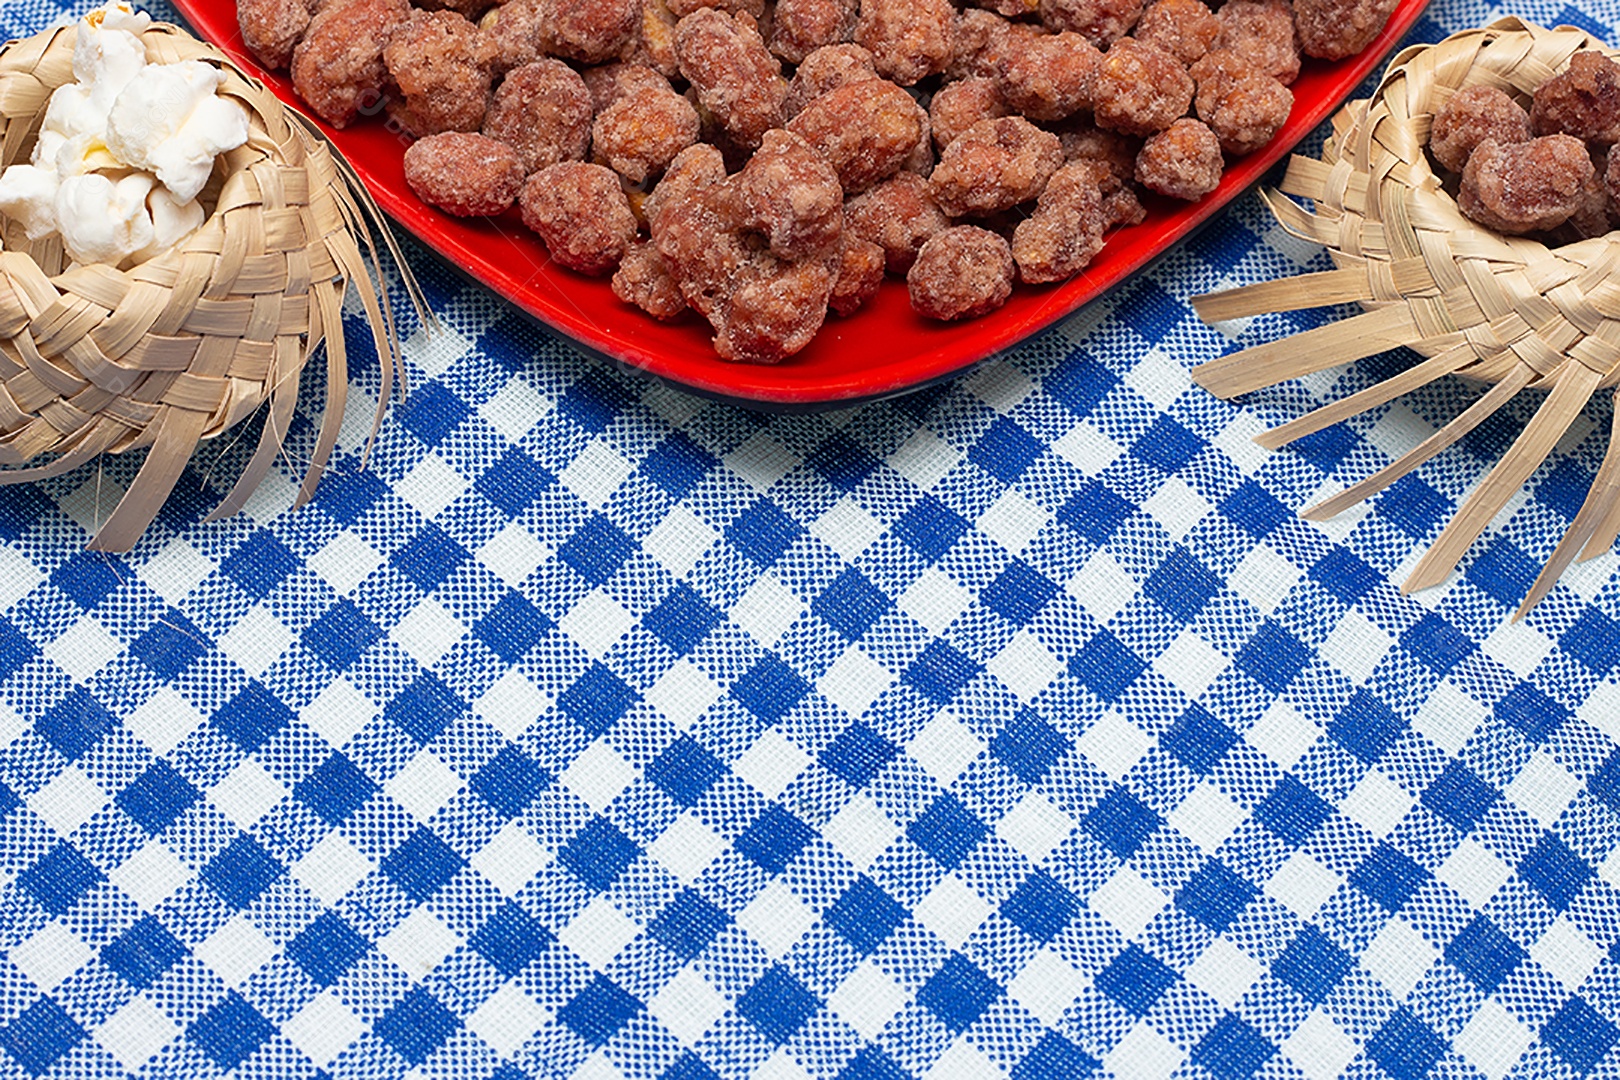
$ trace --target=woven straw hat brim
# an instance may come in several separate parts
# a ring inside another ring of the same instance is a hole
[[[0,467],[0,485],[64,473],[100,455],[147,447],[147,456],[127,491],[90,543],[97,550],[130,549],[152,520],[200,441],[217,436],[262,407],[268,411],[257,449],[210,519],[238,511],[279,454],[294,411],[301,373],[317,347],[325,342],[327,402],[297,503],[308,500],[332,452],[345,405],[347,370],[341,316],[345,288],[356,287],[374,336],[383,378],[377,420],[390,396],[398,346],[372,233],[377,228],[392,251],[393,238],[358,181],[315,129],[213,47],[170,24],[153,24],[143,35],[150,62],[204,61],[224,73],[221,94],[242,103],[249,116],[249,142],[224,157],[204,195],[215,205],[201,229],[173,249],[125,271],[101,264],[68,267],[57,237],[31,245],[20,226],[0,218],[5,250],[0,255]],[[8,43],[0,51],[0,167],[28,159],[52,91],[71,80],[75,28],[69,27]],[[420,294],[394,251],[405,285],[421,313]]]
[[[1194,369],[1194,380],[1221,396],[1239,395],[1405,345],[1427,358],[1397,375],[1257,437],[1271,449],[1387,402],[1449,374],[1493,383],[1485,395],[1421,445],[1377,473],[1303,513],[1308,519],[1325,519],[1381,490],[1466,434],[1525,388],[1546,389],[1547,397],[1512,446],[1451,520],[1402,586],[1408,592],[1440,583],[1499,512],[1538,468],[1593,395],[1620,382],[1620,232],[1558,247],[1495,232],[1464,217],[1432,166],[1426,148],[1434,113],[1462,87],[1486,83],[1529,101],[1531,91],[1566,68],[1577,50],[1614,51],[1594,37],[1574,28],[1546,29],[1509,17],[1430,45],[1411,46],[1395,57],[1371,100],[1350,103],[1337,114],[1321,160],[1294,156],[1278,191],[1262,195],[1285,230],[1325,246],[1337,268],[1195,298],[1196,310],[1207,321],[1353,302],[1367,310],[1349,319],[1233,353]],[[1520,617],[1544,596],[1578,551],[1587,559],[1608,550],[1620,532],[1620,439],[1613,439],[1585,504],[1514,617]],[[1282,194],[1311,200],[1309,210]]]

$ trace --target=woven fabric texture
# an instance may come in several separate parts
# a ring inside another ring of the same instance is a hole
[[[205,446],[144,539],[123,557],[82,550],[140,464],[119,457],[0,496],[0,1077],[743,1080],[1391,1078],[1559,1078],[1620,1073],[1620,559],[1578,564],[1520,624],[1507,619],[1578,508],[1607,443],[1605,394],[1441,587],[1405,597],[1396,586],[1535,409],[1529,394],[1370,504],[1318,525],[1294,512],[1400,456],[1482,388],[1449,380],[1273,454],[1251,437],[1414,362],[1390,353],[1225,403],[1189,382],[1193,365],[1347,315],[1338,308],[1202,325],[1188,296],[1331,266],[1247,196],[1123,288],[962,380],[885,403],[813,417],[766,416],[696,399],[578,354],[414,245],[407,253],[446,329],[429,338],[401,307],[409,390],[359,468],[383,376],[354,308],[348,416],[317,497],[289,510],[317,435],[322,382],[310,372],[283,459],[238,518],[202,522],[256,442],[253,427]],[[1514,12],[1611,39],[1620,7],[1586,0]],[[1431,41],[1499,14],[1468,0],[1437,0],[1415,35]],[[0,35],[23,35],[75,14],[46,0],[7,0]]]

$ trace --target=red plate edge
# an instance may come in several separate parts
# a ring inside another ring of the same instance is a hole
[[[1333,112],[1385,58],[1427,7],[1429,0],[1401,0],[1382,32],[1364,52],[1343,62],[1307,61],[1293,87],[1295,110],[1269,145],[1229,166],[1216,190],[1195,204],[1154,199],[1143,223],[1115,231],[1086,272],[1054,286],[1018,286],[1006,306],[983,318],[954,324],[927,320],[911,312],[903,281],[888,278],[877,296],[851,318],[830,317],[807,349],[775,366],[730,363],[713,354],[708,323],[690,313],[674,323],[660,323],[613,296],[605,278],[586,278],[552,265],[541,242],[518,222],[515,211],[495,220],[459,219],[420,203],[403,180],[403,139],[376,118],[341,130],[313,121],[348,159],[381,208],[430,248],[519,308],[567,337],[629,367],[693,392],[757,409],[793,411],[843,407],[907,392],[959,374],[1080,309],[1162,254],[1249,187]],[[296,109],[298,100],[284,74],[265,72],[241,41],[233,0],[172,0],[194,29]]]

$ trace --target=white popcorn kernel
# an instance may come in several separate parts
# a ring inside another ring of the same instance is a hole
[[[153,223],[146,206],[146,197],[152,186],[151,176],[133,174],[115,183],[99,173],[67,178],[59,186],[54,203],[58,225],[66,251],[76,262],[117,264],[153,242]]]
[[[137,73],[117,96],[107,119],[106,144],[113,154],[130,165],[153,172],[179,202],[194,200],[209,178],[217,155],[242,145],[248,137],[248,119],[241,105],[215,95],[224,78],[218,70],[200,61],[183,61],[172,64],[148,66]]]

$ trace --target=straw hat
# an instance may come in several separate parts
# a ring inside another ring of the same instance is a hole
[[[131,486],[89,544],[96,550],[123,551],[135,543],[174,486],[194,449],[267,405],[268,413],[257,449],[210,520],[239,510],[280,451],[296,403],[300,373],[318,345],[326,343],[327,406],[297,503],[310,498],[336,440],[348,387],[340,308],[346,286],[358,289],[375,341],[384,379],[377,420],[390,395],[397,342],[371,232],[376,227],[392,252],[420,312],[420,295],[375,207],[346,165],[312,126],[213,48],[172,25],[155,23],[142,36],[150,63],[203,60],[224,72],[221,94],[238,100],[249,115],[249,142],[224,157],[203,197],[215,207],[203,226],[180,245],[128,270],[85,264],[67,269],[59,237],[30,244],[21,227],[0,217],[0,466],[19,466],[53,454],[44,464],[0,470],[0,485],[65,473],[103,453],[149,449]],[[52,90],[71,81],[76,29],[70,26],[9,43],[0,49],[0,167],[28,159]]]
[[[1613,50],[1576,28],[1545,29],[1510,17],[1398,54],[1371,100],[1353,102],[1339,112],[1321,160],[1293,157],[1280,192],[1312,200],[1314,212],[1272,191],[1262,195],[1284,229],[1326,246],[1337,269],[1194,298],[1196,310],[1207,321],[1356,301],[1367,311],[1347,320],[1225,356],[1194,369],[1194,380],[1222,397],[1237,395],[1404,345],[1428,358],[1395,376],[1263,434],[1256,441],[1271,449],[1382,404],[1448,374],[1467,376],[1493,384],[1485,395],[1419,446],[1380,471],[1303,513],[1308,519],[1323,520],[1377,492],[1448,447],[1526,388],[1547,390],[1545,400],[1518,438],[1430,547],[1402,587],[1407,593],[1439,583],[1544,459],[1594,394],[1620,383],[1620,232],[1559,247],[1494,232],[1462,216],[1425,151],[1434,113],[1462,87],[1481,83],[1502,88],[1527,103],[1533,90],[1566,68],[1576,50]],[[1620,532],[1620,439],[1611,437],[1609,449],[1580,512],[1514,616],[1517,620],[1544,596],[1577,553],[1588,559],[1609,549]]]

